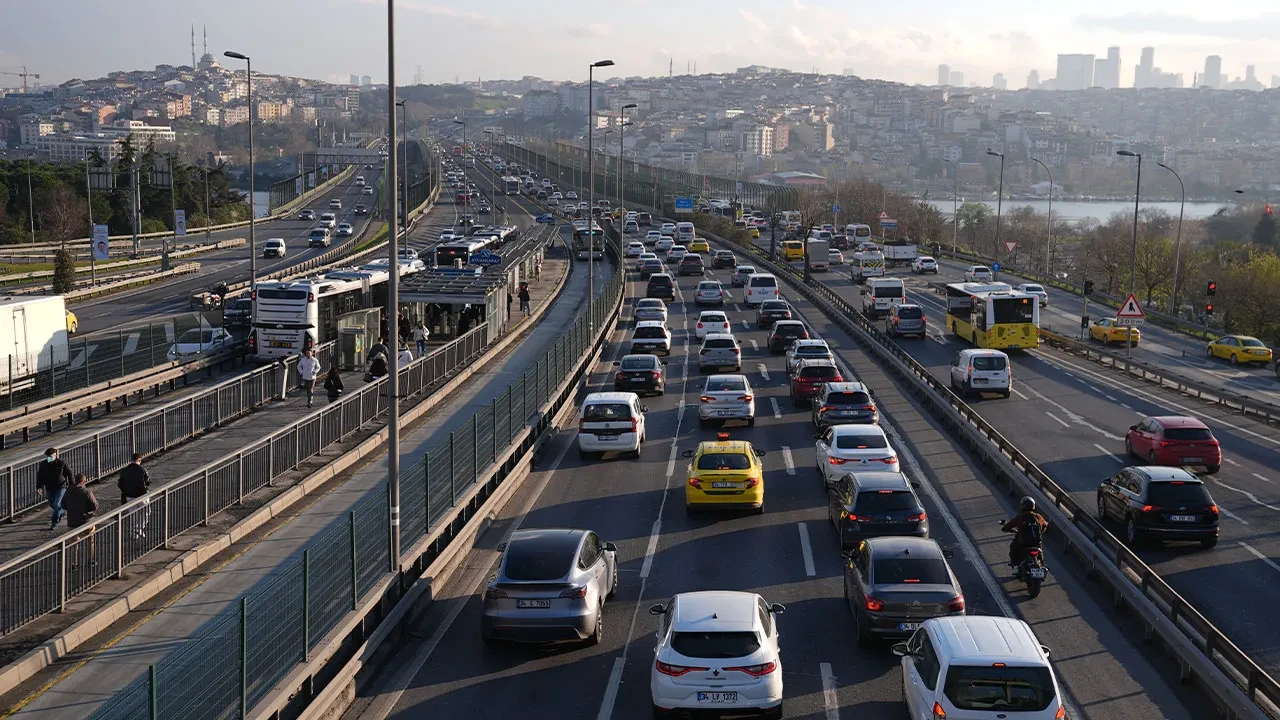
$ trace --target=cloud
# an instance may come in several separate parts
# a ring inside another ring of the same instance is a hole
[[[738,11],[741,16],[746,22],[760,30],[766,32],[770,29],[768,25],[755,14],[745,9],[739,8]]]
[[[801,0],[792,0],[792,5],[796,11],[802,11],[806,10],[806,6],[799,1]]]
[[[463,21],[467,23],[488,28],[497,28],[500,24],[496,19],[481,13],[462,11],[450,7],[427,3],[421,3],[401,0],[398,4],[405,9],[429,15],[448,18]],[[369,0],[359,0],[364,3]]]
[[[1153,33],[1157,34],[1253,40],[1271,39],[1280,33],[1280,14],[1273,13],[1247,18],[1220,20],[1210,20],[1162,12],[1145,12],[1106,16],[1102,15],[1085,15],[1074,18],[1076,24],[1089,30],[1109,30],[1132,34]]]
[[[562,26],[561,32],[570,36],[578,38],[603,38],[608,37],[614,34],[609,26],[602,23],[591,23],[584,25]]]

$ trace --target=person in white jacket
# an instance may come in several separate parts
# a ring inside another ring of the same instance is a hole
[[[303,351],[302,357],[298,361],[299,387],[305,391],[308,409],[313,406],[315,384],[320,367],[319,361],[315,357],[312,349],[308,348]]]
[[[398,351],[397,362],[397,369],[407,367],[414,359],[412,352],[407,347],[403,347]]]
[[[418,355],[420,357],[426,354],[426,350],[427,340],[429,336],[429,331],[426,327],[424,322],[420,320],[414,328],[413,333],[413,338],[416,343]]]

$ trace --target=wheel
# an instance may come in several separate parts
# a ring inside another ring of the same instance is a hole
[[[587,646],[595,646],[599,645],[602,639],[604,626],[604,621],[603,604],[598,607],[597,619],[593,633],[588,637],[586,642]]]
[[[1153,466],[1158,464],[1156,460],[1156,456],[1153,449],[1148,455],[1148,464]]]
[[[1040,593],[1042,580],[1028,579],[1026,583],[1029,598],[1036,598]]]
[[[491,649],[499,647],[499,642],[497,639],[487,635],[482,634],[482,642],[485,647]]]
[[[704,429],[710,426],[709,420],[705,418],[699,417],[699,427]]]
[[[580,448],[578,450],[578,455],[579,459],[585,461],[590,459],[588,452]]]
[[[1131,440],[1127,436],[1125,439],[1125,446],[1126,456],[1135,456],[1136,454],[1132,446]]]
[[[1234,366],[1239,364],[1239,358],[1236,353],[1232,353],[1230,357],[1230,364]]]
[[[749,427],[754,427],[755,425],[755,418],[753,417],[748,417],[746,423],[748,428]]]
[[[1100,495],[1096,500],[1096,517],[1100,524],[1106,525],[1106,517],[1105,506]]]
[[[1009,399],[1011,396],[1011,391],[1004,391],[1002,394],[1002,398],[1005,399]]]
[[[1206,350],[1206,355],[1209,359],[1213,359],[1215,357],[1214,354],[1213,350],[1211,347],[1207,347]]]
[[[1202,539],[1200,542],[1201,547],[1205,549],[1210,549],[1216,546],[1218,542],[1218,538],[1216,537]]]
[[[760,507],[752,509],[752,514],[756,515],[760,515],[764,514],[765,510],[763,502]]]
[[[875,643],[874,637],[867,632],[865,627],[866,623],[860,613],[854,611],[854,618],[856,629],[857,639],[857,643],[860,648],[866,649],[870,649]]]
[[[1215,474],[1219,472],[1221,465],[1206,465],[1206,474]]]
[[[770,709],[765,712],[764,717],[770,720],[781,720],[784,716],[784,712],[783,703],[780,702],[778,706]]]
[[[1137,545],[1139,539],[1139,535],[1134,518],[1130,516],[1126,523],[1125,531],[1126,543],[1132,547]]]

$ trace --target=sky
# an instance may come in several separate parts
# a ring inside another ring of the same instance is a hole
[[[1108,46],[1121,47],[1123,85],[1131,85],[1141,46],[1155,46],[1157,67],[1184,74],[1188,85],[1208,54],[1222,55],[1224,73],[1234,80],[1252,63],[1264,85],[1280,68],[1280,3],[1250,0],[1219,6],[1199,0],[1163,0],[1159,6],[1145,0],[1076,0],[1046,4],[1021,0],[696,0],[616,0],[610,3],[563,0],[553,3],[521,0],[396,0],[396,84],[410,84],[419,66],[427,83],[536,76],[551,80],[585,80],[588,64],[607,57],[617,63],[604,77],[661,76],[672,62],[678,75],[696,63],[698,73],[725,72],[750,64],[829,73],[849,71],[863,77],[932,85],[940,62],[986,86],[996,72],[1004,73],[1011,89],[1023,87],[1029,70],[1037,69],[1042,79],[1054,77],[1058,53],[1106,54]],[[210,52],[220,57],[229,48],[252,56],[256,70],[346,83],[351,73],[386,82],[386,0],[42,0],[38,2],[0,1],[0,71],[17,72],[24,64],[47,84],[164,64],[191,63],[190,26],[196,25],[197,55],[202,53],[200,30],[207,27]],[[0,74],[0,86],[17,86],[19,78]]]

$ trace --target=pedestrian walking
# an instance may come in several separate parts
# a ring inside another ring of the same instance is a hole
[[[529,288],[527,283],[521,283],[519,290],[520,309],[527,317],[531,315],[530,295]]]
[[[141,453],[134,453],[130,464],[121,469],[118,480],[118,485],[121,495],[121,505],[126,504],[131,501],[145,496],[151,483],[148,472],[143,466],[143,457]],[[149,503],[145,503],[141,509],[135,511],[131,517],[132,535],[136,538],[141,538],[145,535],[150,516],[150,508]]]
[[[413,362],[414,357],[411,351],[406,347],[401,347],[398,353],[397,360],[397,368],[400,369],[406,367]]]
[[[47,497],[49,506],[52,512],[50,530],[54,530],[62,519],[64,512],[63,500],[67,489],[72,481],[73,477],[70,467],[59,456],[59,450],[55,447],[51,447],[45,451],[45,458],[38,468],[36,477],[37,493],[43,493]]]
[[[339,368],[335,366],[328,371],[323,386],[327,394],[330,404],[336,402],[344,391],[344,387]]]
[[[406,313],[402,311],[399,316],[398,321],[398,335],[402,344],[407,343],[412,335],[412,324]]]
[[[387,375],[388,373],[388,361],[385,353],[378,353],[372,357],[368,373],[367,372],[366,381],[372,381]]]
[[[506,295],[507,317],[510,318],[511,316],[511,309],[513,302],[513,295],[509,287],[508,287]]]
[[[413,338],[416,342],[418,354],[420,357],[426,354],[427,341],[430,333],[424,322],[420,320],[414,330]]]
[[[305,348],[298,363],[299,381],[299,387],[304,390],[307,401],[307,408],[313,407],[315,385],[320,366],[311,348]]]
[[[89,520],[99,509],[98,503],[91,489],[87,487],[88,477],[83,474],[78,474],[69,488],[66,489],[63,502],[66,511],[68,528],[73,530],[85,526]],[[78,547],[87,549],[88,563],[92,565],[95,561],[95,542],[92,527],[87,532],[87,543]],[[73,560],[73,566],[79,565],[78,560]],[[83,552],[77,552],[77,556],[84,556]]]

